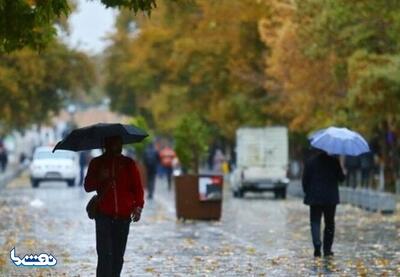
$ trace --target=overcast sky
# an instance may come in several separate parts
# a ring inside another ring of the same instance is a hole
[[[67,40],[68,44],[79,49],[84,50],[90,54],[97,54],[102,52],[107,45],[105,38],[107,34],[113,31],[114,21],[116,15],[116,11],[111,9],[106,9],[104,5],[98,0],[93,1],[83,0],[78,0],[78,7],[77,11],[70,15],[69,19],[71,31],[71,35]]]

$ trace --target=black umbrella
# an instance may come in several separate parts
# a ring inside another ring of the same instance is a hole
[[[123,144],[128,144],[138,142],[140,142],[149,135],[143,130],[133,125],[127,125],[116,123],[98,123],[98,124],[76,129],[74,130],[56,145],[53,152],[59,149],[78,151],[88,150],[100,148],[104,147],[104,141],[105,137],[118,136],[122,137]]]

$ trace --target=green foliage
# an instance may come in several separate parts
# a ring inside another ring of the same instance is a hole
[[[391,125],[400,127],[400,122],[397,113],[398,92],[400,88],[398,83],[400,44],[399,36],[400,30],[400,2],[395,0],[379,1],[374,0],[362,1],[330,0],[325,1],[307,0],[297,0],[297,21],[300,27],[300,37],[304,51],[313,60],[326,60],[335,55],[336,61],[332,65],[334,69],[332,73],[339,84],[339,89],[343,91],[346,99],[338,109],[348,111],[347,124],[351,126],[357,126],[366,133],[370,133],[378,126],[390,118]]]
[[[156,1],[154,0],[101,0],[102,3],[106,5],[106,7],[124,7],[134,11],[135,13],[139,11],[140,10],[146,12],[150,14],[152,9],[156,7]]]
[[[39,123],[47,120],[51,114],[57,113],[61,107],[64,101],[73,98],[81,90],[87,91],[95,80],[95,76],[92,63],[86,55],[80,52],[68,49],[66,46],[60,43],[52,43],[51,47],[40,53],[34,51],[26,48],[9,54],[0,55],[0,101],[2,104],[0,107],[0,122],[5,129],[12,128],[22,128],[33,123]]]
[[[396,0],[357,0],[353,1],[343,0],[297,0],[293,1],[275,0],[276,8],[275,22],[264,24],[261,33],[265,42],[271,47],[271,55],[267,61],[269,65],[267,72],[275,79],[271,88],[275,89],[276,101],[273,106],[279,117],[283,118],[293,130],[303,132],[333,124],[349,126],[370,137],[381,136],[378,140],[381,157],[389,171],[384,173],[388,183],[394,184],[394,172],[398,172],[398,168],[394,169],[397,162],[396,154],[400,146],[397,142],[393,145],[387,145],[386,132],[395,132],[397,136],[400,132],[399,99],[400,93],[400,2]]]
[[[298,14],[297,19],[301,27],[299,30],[306,42],[305,49],[309,54],[323,55],[332,51],[341,57],[346,57],[351,56],[353,52],[361,49],[375,53],[392,53],[399,50],[399,45],[398,36],[400,29],[399,19],[400,2],[395,0],[387,0],[383,1],[371,0],[362,1],[330,0],[323,1],[313,0],[296,0]]]
[[[268,100],[264,86],[265,79],[263,58],[267,49],[260,39],[258,32],[258,20],[268,13],[268,7],[261,1],[246,0],[242,1],[198,1],[159,1],[150,19],[142,16],[134,17],[128,13],[122,11],[117,20],[117,32],[112,36],[113,43],[107,54],[107,91],[112,100],[112,107],[118,111],[129,114],[148,112],[154,121],[154,127],[164,133],[169,133],[176,127],[183,115],[191,111],[201,112],[208,122],[218,127],[219,134],[232,140],[237,127],[244,124],[261,125],[266,122],[263,106]]]
[[[9,52],[27,46],[37,49],[41,49],[51,41],[56,36],[56,30],[54,24],[55,21],[62,16],[67,16],[70,11],[68,0],[40,1],[32,0],[15,0],[11,1],[7,0],[0,0],[0,52]]]
[[[180,161],[184,168],[189,170],[189,172],[197,174],[200,164],[201,159],[207,152],[207,151],[211,136],[211,131],[209,125],[203,120],[199,114],[194,113],[190,113],[184,117],[177,127],[174,132],[175,145],[175,149],[178,157]]]
[[[349,89],[349,103],[350,107],[356,107],[351,123],[355,125],[360,125],[364,127],[366,133],[371,133],[373,128],[389,119],[394,123],[400,124],[400,115],[398,111],[400,110],[400,55],[382,55],[372,54],[365,51],[357,51],[349,58],[349,77],[351,85]]]
[[[142,116],[136,116],[130,120],[129,124],[132,124],[148,132],[149,136],[142,141],[141,143],[137,143],[130,145],[129,146],[129,147],[133,147],[135,149],[136,157],[139,159],[141,159],[148,144],[151,143],[152,139],[152,133],[149,129],[148,125],[144,117]]]
[[[399,35],[400,31],[400,2],[393,0],[382,1],[372,0],[358,1],[336,0],[297,0],[290,2],[283,0],[275,0],[274,17],[266,19],[267,23],[261,24],[261,35],[272,51],[267,60],[267,73],[272,77],[267,87],[274,91],[276,97],[272,102],[271,110],[288,123],[292,130],[305,132],[320,128],[328,124],[339,124],[352,126],[366,134],[370,134],[379,125],[390,118],[391,125],[400,127],[400,122],[397,115],[398,84],[397,79],[398,73],[397,62],[400,51]]]
[[[62,18],[68,16],[71,10],[71,3],[67,0],[53,0],[49,1],[35,0],[0,0],[0,52],[10,52],[25,47],[29,47],[40,50],[46,47],[57,35],[55,24],[57,22],[62,24]],[[102,0],[100,1],[108,7],[124,7],[134,11],[135,13],[141,10],[149,14],[152,9],[156,7],[156,0]]]

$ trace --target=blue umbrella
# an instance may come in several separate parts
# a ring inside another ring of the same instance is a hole
[[[364,138],[358,133],[350,130],[346,128],[330,127],[329,128],[317,131],[311,135],[311,145],[316,148],[323,150],[330,154],[342,155],[357,156],[361,154],[366,153],[370,151],[368,144]]]

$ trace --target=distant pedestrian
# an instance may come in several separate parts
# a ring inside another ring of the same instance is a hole
[[[4,144],[2,140],[0,140],[0,172],[3,173],[4,173],[7,167],[8,163],[8,154]]]
[[[370,152],[366,153],[365,153],[360,156],[361,179],[361,183],[362,187],[367,188],[370,186],[371,182],[371,176],[373,171],[374,165],[374,157],[372,153]]]
[[[213,170],[214,166],[214,158],[216,150],[216,147],[217,146],[213,145],[209,147],[208,151],[208,155],[207,162],[208,168],[211,172]]]
[[[360,158],[356,156],[346,156],[345,159],[345,163],[344,163],[346,171],[346,185],[349,187],[356,188],[357,186],[357,172],[359,171],[360,167]]]
[[[158,153],[153,143],[147,145],[145,150],[144,152],[144,156],[143,158],[146,169],[147,181],[147,188],[148,198],[151,199],[153,198],[155,187],[155,181],[157,172],[158,160]]]
[[[213,159],[213,171],[216,173],[221,173],[225,170],[223,170],[223,165],[225,161],[225,157],[221,149],[217,148],[219,149],[216,149]]]
[[[163,168],[167,178],[168,188],[168,190],[171,190],[172,181],[173,165],[174,160],[176,156],[175,152],[171,148],[167,146],[168,147],[165,147],[161,150],[159,155],[160,157],[160,162]]]
[[[79,153],[79,157],[80,173],[80,178],[79,185],[81,185],[82,187],[84,180],[84,176],[86,168],[89,162],[89,155],[88,151],[82,151]]]
[[[329,155],[325,152],[321,150],[316,150],[305,163],[302,181],[303,190],[305,194],[304,203],[310,206],[310,218],[311,232],[314,249],[314,257],[320,257],[322,244],[320,239],[321,219],[323,214],[325,223],[323,242],[323,246],[324,256],[333,256],[332,245],[334,240],[335,222],[335,217],[336,205],[339,204],[339,194],[338,183],[344,181],[345,177],[342,171],[338,158]]]
[[[131,159],[122,155],[122,139],[120,136],[105,138],[105,153],[102,155],[91,160],[85,182],[85,191],[90,192],[96,190],[98,197],[97,212],[95,216],[96,228],[96,248],[98,257],[97,270],[97,277],[116,277],[120,276],[124,260],[124,255],[131,221],[139,221],[144,203],[143,194],[143,189],[138,169],[135,162]]]

